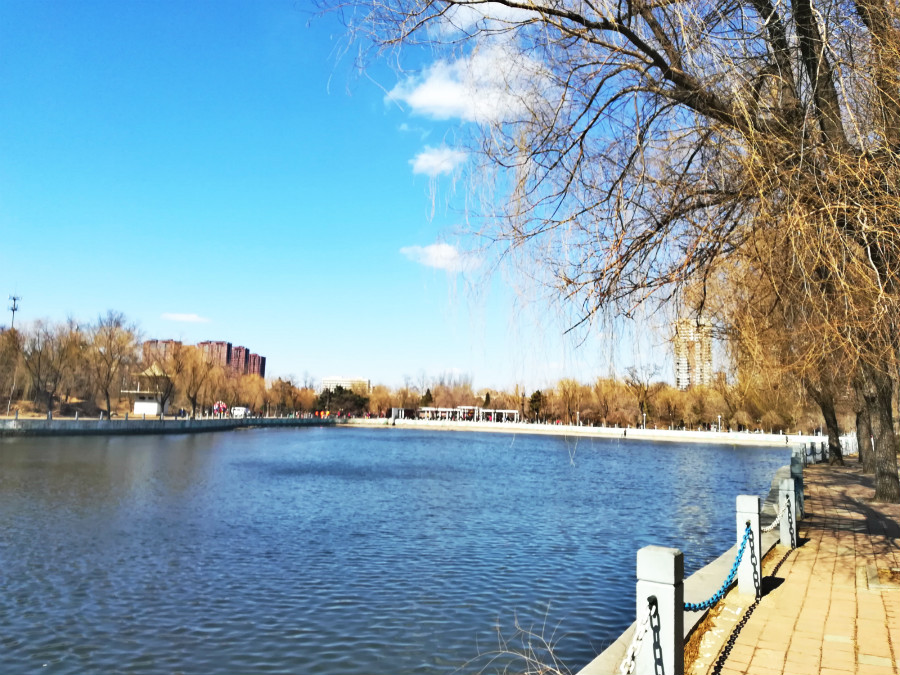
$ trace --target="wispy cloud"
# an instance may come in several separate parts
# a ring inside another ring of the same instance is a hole
[[[398,83],[387,95],[387,100],[404,102],[416,113],[438,119],[457,118],[481,123],[508,121],[524,114],[528,107],[540,99],[540,93],[548,88],[543,69],[539,63],[523,54],[510,44],[500,44],[480,48],[468,55],[453,61],[439,60],[427,68],[421,76],[408,78]]]
[[[210,319],[191,313],[162,313],[161,318],[165,320],[177,322],[194,323],[208,323]]]
[[[462,254],[455,246],[445,243],[435,243],[427,246],[410,246],[401,248],[400,253],[409,259],[424,266],[456,272],[473,270],[480,263],[476,257]]]
[[[447,174],[451,173],[466,160],[467,156],[465,152],[444,146],[433,148],[428,146],[410,161],[414,174],[424,174],[434,177],[440,174]]]
[[[497,2],[488,2],[478,6],[457,6],[449,7],[443,15],[439,28],[442,33],[462,32],[467,33],[478,28],[489,30],[501,30],[513,24],[528,21],[538,16],[537,12],[525,9],[511,8]]]

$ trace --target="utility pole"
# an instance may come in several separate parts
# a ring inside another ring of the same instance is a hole
[[[18,302],[22,297],[15,295],[10,295],[9,299],[11,302],[9,309],[12,314],[11,324],[11,328],[14,328],[14,320],[16,311],[18,311]]]
[[[16,311],[18,311],[18,302],[21,298],[16,295],[10,295],[9,299],[11,302],[9,309],[12,313],[11,326],[11,331],[14,327],[14,319]],[[9,416],[11,405],[11,399],[15,389],[17,374],[18,356],[15,357],[14,375],[8,399],[7,416]]]

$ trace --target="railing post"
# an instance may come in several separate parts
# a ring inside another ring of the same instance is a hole
[[[797,534],[795,488],[795,481],[791,478],[786,478],[781,481],[778,500],[778,511],[780,514],[786,503],[789,503],[787,510],[782,514],[780,524],[780,541],[781,545],[790,547],[792,549],[797,547]]]
[[[743,539],[748,523],[751,529],[751,535],[743,554],[738,570],[738,592],[758,598],[761,584],[760,507],[760,500],[758,496],[752,495],[738,495],[736,502],[736,520],[737,542],[739,547]]]
[[[684,675],[684,594],[683,579],[684,573],[683,554],[679,549],[656,546],[646,546],[637,551],[636,617],[639,626],[648,611],[648,598],[656,597],[657,615],[651,622],[649,628],[636,653],[635,670],[636,675],[663,673],[667,675]]]
[[[791,460],[791,476],[794,481],[795,489],[795,505],[797,516],[802,519],[805,515],[803,469],[803,457],[804,449],[802,447],[793,449]]]

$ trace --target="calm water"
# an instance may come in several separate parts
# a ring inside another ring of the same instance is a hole
[[[350,429],[302,429],[165,437],[16,440],[0,444],[0,672],[404,674],[478,670],[501,638],[512,638],[517,624],[554,639],[558,656],[573,670],[583,666],[633,620],[635,550],[650,543],[681,547],[690,573],[733,544],[735,494],[766,494],[775,468],[789,462],[788,450],[661,444],[489,434]]]

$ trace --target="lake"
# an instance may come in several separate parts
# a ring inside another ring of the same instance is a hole
[[[688,575],[733,545],[735,495],[767,494],[775,469],[790,462],[789,449],[389,429],[311,428],[170,436],[21,439],[0,441],[0,672],[85,673],[270,673],[379,675],[498,671],[508,659],[488,665],[499,644],[517,648],[516,627],[527,629],[554,643],[554,652],[573,672],[586,664],[633,621],[635,551],[650,543],[682,548]]]

